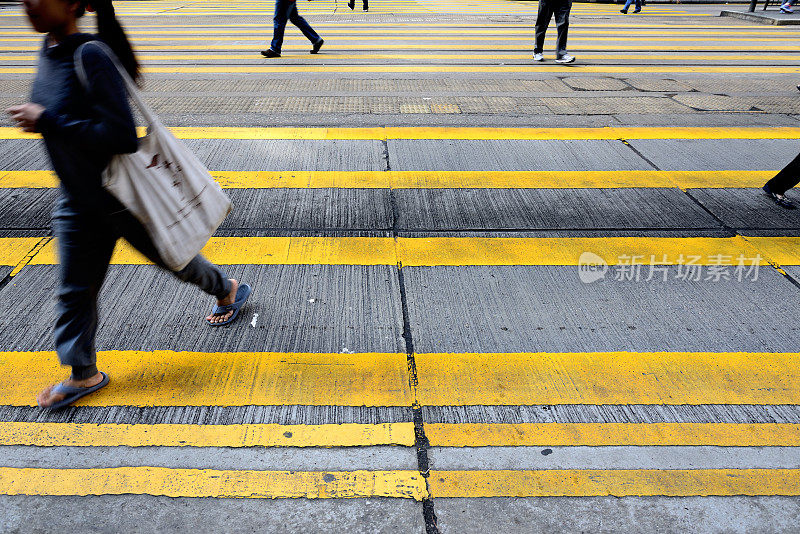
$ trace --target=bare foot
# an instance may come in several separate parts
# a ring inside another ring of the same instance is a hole
[[[231,283],[231,290],[225,298],[217,301],[217,305],[221,306],[234,304],[239,285],[238,281],[234,279],[230,279]],[[206,317],[206,320],[213,324],[224,322],[228,320],[233,315],[233,311],[230,311],[225,314],[217,315],[212,314]]]
[[[52,391],[55,387],[55,384],[44,389],[37,397],[37,402],[40,407],[46,408],[64,399],[66,395],[52,393]],[[103,379],[102,373],[98,372],[97,374],[87,379],[79,380],[74,380],[70,378],[62,382],[64,385],[79,388],[88,388],[99,384]]]

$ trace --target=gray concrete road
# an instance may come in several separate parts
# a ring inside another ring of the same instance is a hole
[[[207,257],[256,289],[236,324],[212,332],[201,320],[211,302],[123,248],[114,259],[100,299],[99,365],[113,378],[107,389],[59,413],[45,413],[35,406],[36,391],[66,376],[51,350],[58,268],[49,215],[58,193],[41,140],[20,135],[5,118],[0,125],[0,435],[0,531],[7,532],[691,532],[795,532],[800,518],[800,319],[800,214],[772,205],[758,189],[800,149],[800,53],[794,49],[800,26],[771,27],[718,16],[723,6],[647,4],[641,14],[620,15],[618,4],[573,4],[569,49],[579,60],[568,67],[553,63],[554,26],[548,34],[544,64],[531,61],[536,2],[493,0],[374,0],[367,13],[340,0],[299,0],[298,9],[326,40],[318,56],[294,26],[288,26],[282,58],[261,58],[271,34],[272,3],[266,1],[196,2],[166,0],[114,2],[145,69],[144,98],[205,163],[236,206],[206,250]],[[41,43],[14,5],[0,5],[0,106],[26,101]]]

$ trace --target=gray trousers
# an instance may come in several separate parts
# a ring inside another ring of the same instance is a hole
[[[65,200],[60,200],[53,214],[53,228],[58,241],[60,261],[60,281],[56,310],[55,339],[56,350],[61,364],[72,366],[72,378],[78,380],[94,376],[97,372],[95,342],[98,324],[98,297],[116,242],[120,237],[124,238],[140,252],[158,266],[167,269],[143,226],[127,211],[117,204],[111,204],[115,209],[109,213],[77,208]],[[174,273],[180,280],[194,284],[207,293],[221,299],[228,295],[232,284],[219,268],[198,255],[183,269]]]
[[[572,0],[539,0],[539,5],[537,19],[535,25],[535,44],[534,53],[542,53],[546,34],[551,19],[555,14],[557,33],[556,56],[559,58],[567,52],[566,48],[567,44],[569,21],[569,15],[571,8]]]

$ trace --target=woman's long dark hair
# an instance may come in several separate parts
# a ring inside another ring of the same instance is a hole
[[[114,8],[111,0],[79,0],[80,6],[77,14],[79,17],[83,15],[88,5],[97,15],[98,37],[110,47],[118,58],[123,66],[134,80],[138,80],[140,73],[140,66],[125,32],[116,17]]]

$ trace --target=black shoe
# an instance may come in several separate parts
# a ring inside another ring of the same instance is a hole
[[[783,195],[778,194],[772,191],[766,183],[762,188],[762,189],[767,196],[774,202],[778,205],[784,208],[789,209],[796,209],[796,205]]]
[[[621,12],[619,13],[627,14],[628,12],[627,10],[623,9],[619,11]]]
[[[318,42],[313,44],[313,49],[309,52],[312,54],[317,54],[320,49],[323,45],[324,44],[324,40],[320,38]]]
[[[364,13],[365,12],[368,12],[369,11],[368,7],[367,7],[363,8]]]
[[[354,4],[355,6],[354,0],[352,0],[346,5],[352,10],[354,10]]]
[[[270,49],[261,52],[261,55],[268,58],[280,57],[282,55],[281,54],[275,51],[270,48]]]

